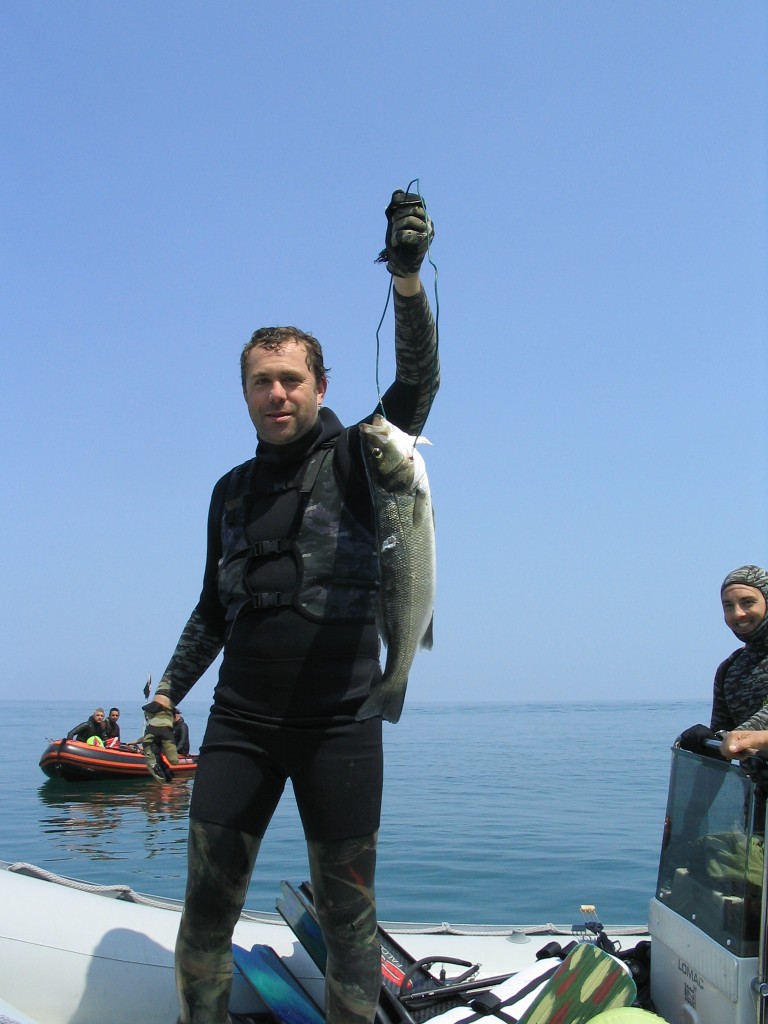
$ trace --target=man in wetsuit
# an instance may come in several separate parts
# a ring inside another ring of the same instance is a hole
[[[81,742],[85,742],[95,737],[99,739],[103,744],[107,737],[105,719],[104,709],[98,706],[86,721],[80,723],[68,732],[66,738],[69,739],[75,739]]]
[[[242,351],[242,390],[259,439],[255,458],[224,475],[213,490],[208,522],[208,546],[202,593],[156,690],[164,703],[177,705],[224,647],[224,656],[203,741],[191,803],[186,898],[175,953],[181,1024],[226,1024],[232,973],[231,936],[243,904],[261,840],[287,781],[291,779],[307,843],[310,873],[320,923],[328,949],[326,1007],[328,1024],[369,1024],[373,1019],[380,989],[380,948],[377,940],[374,877],[382,782],[381,719],[355,720],[357,711],[381,676],[375,612],[379,576],[373,510],[357,424],[346,429],[323,403],[328,382],[321,347],[312,336],[293,327],[259,329]],[[418,275],[433,229],[418,196],[396,191],[387,210],[386,246],[379,258],[394,277],[396,379],[380,403],[388,419],[411,434],[421,431],[439,382],[435,324]],[[173,723],[162,707],[149,732]]]
[[[173,738],[177,753],[181,757],[188,757],[190,750],[190,742],[189,729],[181,713],[176,709],[173,714]]]
[[[111,707],[105,725],[106,744],[110,746],[120,745],[121,735],[119,723],[120,711],[117,707]]]

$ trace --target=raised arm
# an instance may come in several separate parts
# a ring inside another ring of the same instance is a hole
[[[377,260],[385,263],[393,277],[394,293],[396,380],[382,399],[384,413],[395,425],[410,433],[419,432],[423,426],[440,383],[440,372],[436,327],[426,294],[420,282],[419,271],[434,234],[434,228],[418,194],[394,192],[386,213],[388,223],[385,246]]]

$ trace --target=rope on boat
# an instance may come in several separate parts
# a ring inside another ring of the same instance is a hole
[[[15,862],[7,866],[7,870],[63,885],[75,889],[109,896],[131,902],[140,902],[138,895],[128,885],[99,885],[80,881],[56,874],[40,867],[26,862]]]
[[[148,896],[138,893],[129,886],[125,885],[102,885],[80,881],[69,877],[60,875],[27,862],[15,862],[7,866],[7,870],[81,891],[116,899],[126,902],[166,909],[181,910],[181,902]]]
[[[36,865],[26,862],[15,862],[5,865],[6,870],[78,890],[140,905],[181,912],[183,903],[173,899],[151,896],[137,892],[127,885],[101,885],[81,881],[49,871]],[[241,915],[243,919],[269,924],[279,924],[282,928],[282,919],[275,913],[270,913],[244,910]]]
[[[548,924],[517,926],[506,926],[439,923],[431,924],[407,922],[380,922],[386,929],[401,934],[473,936],[506,936],[510,942],[525,942],[530,936],[572,936],[576,934],[573,926]],[[6,866],[7,870],[75,889],[142,905],[180,911],[183,905],[180,901],[138,893],[128,885],[100,885],[81,881],[57,874],[27,862],[14,862]],[[241,918],[282,926],[282,920],[278,915],[267,912],[243,910]],[[612,935],[627,936],[647,934],[647,928],[642,926],[613,926],[605,925],[604,930]]]
[[[449,935],[473,937],[494,936],[506,936],[510,942],[526,942],[529,937],[544,936],[567,936],[574,938],[584,933],[581,929],[574,930],[572,925],[560,925],[551,923],[519,926],[456,924],[445,922],[438,924],[431,924],[408,922],[383,922],[379,922],[386,930],[400,934],[439,935]],[[642,925],[621,926],[605,925],[604,929],[607,934],[618,936],[641,936],[647,934],[647,927]]]

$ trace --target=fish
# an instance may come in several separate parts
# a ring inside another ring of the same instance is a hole
[[[380,415],[375,415],[371,423],[360,423],[366,468],[373,501],[380,568],[380,584],[377,612],[377,627],[386,648],[386,660],[382,677],[357,712],[357,720],[379,716],[390,722],[398,722],[402,712],[410,669],[419,648],[431,649],[433,644],[433,617],[436,588],[436,556],[433,506],[424,459],[416,448],[416,442],[430,444],[424,439],[411,437]]]

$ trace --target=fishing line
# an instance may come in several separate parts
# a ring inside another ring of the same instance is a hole
[[[416,437],[421,435],[427,420],[435,394],[435,384],[439,355],[439,305],[438,282],[438,269],[431,255],[430,239],[428,230],[427,235],[427,248],[426,257],[434,272],[434,281],[433,285],[434,297],[435,349],[429,387],[429,398],[425,415],[416,433]],[[391,274],[384,308],[376,330],[376,347],[375,380],[379,407],[385,419],[386,413],[381,392],[379,375],[381,346],[380,333],[389,305],[393,288],[393,282]],[[427,207],[420,191],[420,181],[417,177],[409,183],[405,191],[410,193],[413,185],[422,206],[427,214]]]

